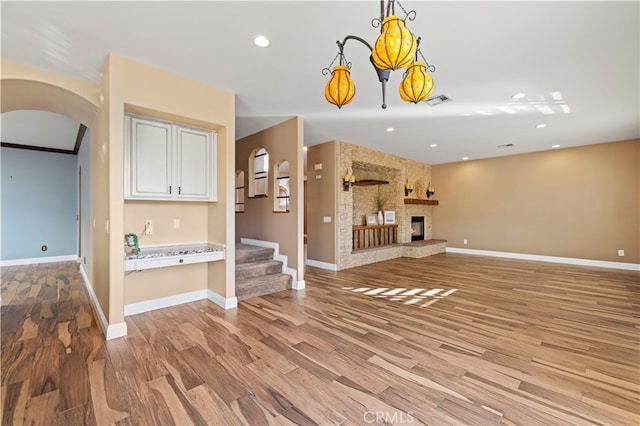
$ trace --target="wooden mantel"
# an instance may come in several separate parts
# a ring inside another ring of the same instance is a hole
[[[438,200],[428,199],[404,198],[404,204],[426,205],[437,205],[439,204]]]

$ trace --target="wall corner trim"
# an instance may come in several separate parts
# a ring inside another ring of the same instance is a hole
[[[301,290],[305,289],[306,285],[306,284],[305,280],[300,280],[298,281],[292,281],[292,288],[295,290]]]
[[[110,325],[107,327],[107,331],[105,335],[107,340],[113,339],[126,336],[128,331],[126,322]]]
[[[108,322],[101,308],[89,279],[84,269],[83,265],[79,265],[79,270],[88,293],[91,304],[97,315],[101,328],[106,339],[109,340],[127,335],[127,326],[125,322],[111,325]]]
[[[307,259],[305,263],[306,265],[319,268],[333,271],[337,271],[338,269],[336,264],[333,264],[314,260],[310,259]]]
[[[619,269],[636,271],[640,271],[640,264],[606,261],[586,259],[538,255],[517,253],[492,251],[472,249],[467,249],[451,247],[446,247],[446,253],[454,253],[485,256],[506,258],[522,260],[526,260],[565,264],[583,266],[597,267],[613,269]]]
[[[231,309],[237,308],[238,304],[237,296],[226,298],[216,293],[211,290],[207,290],[207,299],[226,310]]]

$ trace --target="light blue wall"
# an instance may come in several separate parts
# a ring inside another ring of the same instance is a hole
[[[81,171],[81,189],[82,193],[81,198],[81,239],[80,262],[86,273],[89,277],[90,270],[91,248],[90,246],[91,240],[90,189],[90,129],[87,129],[78,153],[77,160],[77,166]]]
[[[51,153],[11,148],[1,148],[1,190],[0,194],[1,210],[1,246],[0,260],[8,260],[58,256],[77,255],[77,159],[75,155]],[[43,245],[48,247],[47,252],[40,251]]]

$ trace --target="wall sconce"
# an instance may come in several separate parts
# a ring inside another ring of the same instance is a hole
[[[346,173],[343,177],[343,190],[348,191],[350,187],[354,185],[355,181],[355,177],[352,173],[351,169],[349,167],[347,170],[347,175]]]
[[[429,182],[426,190],[426,194],[427,198],[430,198],[435,192],[434,188],[431,184],[431,182]]]
[[[409,195],[413,190],[414,189],[414,185],[408,182],[408,178],[407,181],[405,184],[404,189],[405,197]]]

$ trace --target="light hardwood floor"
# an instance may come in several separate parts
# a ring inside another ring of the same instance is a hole
[[[206,300],[127,317],[128,337],[106,341],[98,328],[75,262],[2,268],[2,424],[69,425],[83,424],[152,425],[318,424],[545,425],[639,425],[640,273],[634,272],[447,254],[420,259],[403,258],[338,272],[307,268],[305,291],[289,291],[243,301],[236,310],[225,311]]]

